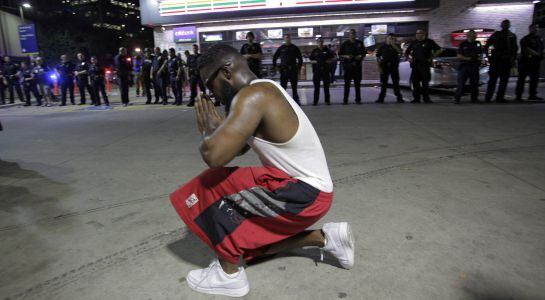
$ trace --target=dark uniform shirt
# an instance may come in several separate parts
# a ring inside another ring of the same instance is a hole
[[[127,76],[130,74],[132,67],[131,61],[129,60],[129,56],[120,54],[118,54],[114,59],[115,64],[117,71],[118,76]]]
[[[293,44],[287,45],[284,44],[278,48],[273,57],[273,67],[276,67],[278,58],[280,58],[280,68],[288,68],[297,66],[297,68],[301,68],[303,61],[301,53],[298,47]]]
[[[330,64],[327,60],[331,61],[334,58],[334,54],[331,50],[326,47],[324,47],[321,49],[318,47],[312,51],[310,56],[310,60],[316,61],[317,63],[312,65],[312,69],[315,74],[317,72],[322,74],[326,73],[330,73]]]
[[[3,71],[4,75],[7,79],[14,79],[19,71],[19,66],[11,62],[7,63],[4,63],[3,67]]]
[[[479,67],[481,63],[481,56],[483,53],[483,48],[480,42],[478,41],[469,42],[468,39],[460,44],[458,48],[457,53],[466,57],[470,57],[471,58],[470,62],[465,60],[461,61],[460,66],[469,65]]]
[[[27,67],[27,68],[23,68],[20,70],[21,74],[21,82],[26,86],[37,83],[36,82],[36,81],[33,77],[32,67]],[[30,79],[28,78],[33,79],[28,81],[25,79]]]
[[[518,48],[516,40],[517,39],[515,34],[508,30],[504,31],[497,31],[492,34],[488,40],[486,44],[487,49],[494,47],[491,51],[489,59],[491,63],[496,62],[512,62],[516,59]]]
[[[89,67],[89,63],[85,61],[78,61],[78,62],[76,65],[75,70],[76,72],[80,72],[87,71]],[[88,74],[82,74],[78,75],[79,78],[83,79],[87,78]]]
[[[384,68],[398,67],[400,59],[400,52],[398,52],[397,48],[392,45],[384,44],[377,50],[376,57],[378,58],[380,66]]]
[[[49,67],[46,65],[38,65],[34,67],[32,71],[39,84],[46,84],[46,85],[50,84],[50,80],[49,76],[51,75],[51,71]]]
[[[361,66],[362,61],[366,54],[366,48],[361,40],[356,39],[354,42],[347,40],[342,43],[339,50],[339,56],[346,55],[350,55],[353,57],[349,59],[347,58],[342,58],[343,65]],[[356,58],[356,56],[361,56],[360,58]]]
[[[189,70],[189,75],[192,76],[197,76],[199,75],[198,64],[198,59],[200,56],[200,54],[192,54],[188,56],[187,63]]]
[[[70,61],[67,62],[58,64],[57,66],[57,70],[59,73],[61,80],[68,79],[66,80],[73,79],[75,67],[75,65]]]
[[[149,58],[144,58],[142,62],[141,71],[142,74],[149,77],[153,64],[153,58],[151,57]]]
[[[104,75],[104,71],[102,67],[97,63],[98,64],[90,64],[88,69],[88,73],[92,81],[102,80]]]
[[[251,44],[247,43],[242,46],[241,51],[240,51],[242,55],[249,54],[262,54],[262,50],[260,44],[256,42],[255,42]],[[248,64],[251,69],[259,69],[260,67],[260,59],[252,58],[248,58],[247,60]]]
[[[421,41],[415,40],[410,43],[406,51],[406,55],[412,57],[413,61],[412,65],[419,65],[426,64],[431,66],[433,55],[433,53],[441,49],[439,45],[434,41],[427,38]]]
[[[179,68],[181,67],[181,64],[178,58],[176,57],[172,58],[169,58],[167,65],[168,71],[170,78],[174,79],[177,77]]]
[[[521,61],[525,62],[530,61],[540,61],[543,57],[544,46],[543,39],[539,35],[535,34],[529,34],[522,38],[520,42],[521,50]],[[538,56],[528,53],[527,49],[530,49],[540,54]]]

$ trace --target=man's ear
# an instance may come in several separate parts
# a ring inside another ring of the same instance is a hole
[[[231,79],[233,76],[233,69],[232,64],[228,64],[224,66],[223,66],[221,70],[221,71],[223,75],[227,80],[231,80]]]

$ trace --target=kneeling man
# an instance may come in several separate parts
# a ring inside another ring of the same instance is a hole
[[[241,297],[249,293],[249,284],[243,267],[239,266],[241,259],[249,261],[257,257],[268,255],[291,249],[312,246],[319,247],[337,258],[341,266],[348,269],[354,265],[354,240],[349,226],[346,222],[325,224],[321,230],[306,230],[325,215],[330,208],[333,197],[333,187],[324,152],[317,134],[307,116],[286,91],[273,81],[257,78],[249,68],[246,61],[234,48],[224,45],[215,45],[199,58],[199,71],[206,85],[226,107],[227,116],[223,117],[216,110],[212,101],[203,94],[195,106],[198,126],[203,138],[199,149],[203,159],[210,168],[184,185],[170,196],[172,204],[189,229],[214,250],[218,258],[212,262],[208,268],[190,271],[187,277],[188,286],[196,291],[205,293]],[[250,148],[256,152],[264,166],[257,167],[224,167],[235,157],[246,152]]]

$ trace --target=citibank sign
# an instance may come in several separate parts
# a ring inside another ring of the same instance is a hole
[[[197,31],[195,26],[187,26],[183,27],[177,27],[173,28],[174,43],[175,42],[195,42],[196,40],[197,35]]]

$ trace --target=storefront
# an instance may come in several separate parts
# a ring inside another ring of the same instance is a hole
[[[505,18],[511,19],[514,28],[520,31],[530,22],[527,12],[533,12],[532,4],[521,4],[515,0],[516,7],[503,0],[496,4],[493,0],[486,0],[485,6],[476,5],[474,0],[460,0],[456,2],[432,0],[250,0],[140,0],[142,24],[154,28],[155,45],[164,48],[172,47],[180,51],[191,50],[193,44],[199,44],[203,52],[214,43],[224,43],[239,49],[245,42],[245,32],[253,31],[264,52],[263,71],[264,76],[275,78],[276,74],[272,70],[272,57],[277,48],[283,43],[283,34],[290,34],[293,43],[300,47],[304,57],[308,57],[311,51],[316,45],[316,37],[324,37],[325,44],[336,50],[347,37],[347,31],[352,28],[357,30],[358,36],[366,45],[369,55],[364,64],[364,79],[378,79],[373,53],[377,46],[383,43],[387,33],[395,33],[400,43],[413,39],[416,29],[423,29],[429,32],[429,37],[435,40],[444,47],[454,47],[465,32],[453,32],[460,28],[487,28],[486,35],[499,27],[499,22]],[[310,68],[304,67],[300,75],[302,80],[310,78]]]

